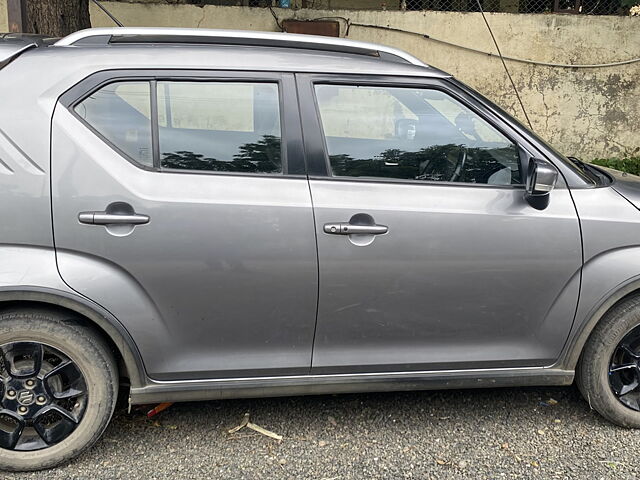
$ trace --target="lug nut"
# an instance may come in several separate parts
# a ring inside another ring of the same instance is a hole
[[[38,404],[42,404],[46,403],[46,399],[43,395],[37,397],[36,401]]]
[[[33,387],[35,385],[35,381],[32,379],[30,379],[26,381],[26,386],[29,387]]]
[[[11,398],[15,398],[16,394],[17,393],[13,390],[8,390],[7,393],[7,397]]]
[[[20,406],[18,409],[19,413],[23,414],[27,412],[28,408],[24,406]]]

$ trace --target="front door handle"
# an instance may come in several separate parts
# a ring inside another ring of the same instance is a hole
[[[339,235],[350,235],[354,234],[371,235],[378,235],[388,233],[388,227],[384,225],[356,225],[345,222],[338,223],[326,223],[323,228],[325,233]]]
[[[78,219],[80,223],[94,225],[140,225],[149,223],[150,218],[148,215],[140,214],[113,214],[97,211],[95,212],[79,212]]]

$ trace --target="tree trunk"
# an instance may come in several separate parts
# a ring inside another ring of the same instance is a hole
[[[27,8],[27,22],[28,30],[32,33],[42,34],[54,37],[62,37],[81,29],[90,28],[89,5],[89,0],[26,0]]]

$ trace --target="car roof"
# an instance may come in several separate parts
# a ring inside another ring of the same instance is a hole
[[[141,28],[95,28],[76,32],[58,41],[51,47],[28,53],[32,55],[38,53],[41,58],[52,56],[66,56],[65,63],[72,62],[98,62],[100,68],[166,68],[278,71],[314,73],[373,74],[382,75],[432,77],[449,77],[446,73],[429,66],[406,52],[391,47],[339,38],[282,33],[230,30],[159,28]]]
[[[66,46],[88,44],[98,45],[103,44],[163,43],[182,44],[226,44],[297,48],[359,54],[382,57],[416,65],[425,66],[423,62],[406,52],[392,47],[342,38],[322,36],[258,31],[213,29],[179,28],[137,27],[131,28],[121,27],[119,28],[95,28],[78,31],[56,42],[56,46]]]
[[[41,68],[52,73],[58,71],[85,71],[91,73],[103,70],[126,69],[168,70],[173,69],[280,72],[396,76],[445,78],[451,76],[432,67],[423,67],[402,63],[381,61],[380,59],[340,53],[282,48],[231,46],[218,45],[214,46],[133,45],[104,48],[98,47],[79,47],[62,51],[57,46],[44,49],[32,49],[21,55],[19,64],[33,64],[33,68]]]
[[[39,35],[16,33],[0,33],[0,68],[8,63],[25,51],[31,48],[52,44],[56,39],[50,38],[45,36]]]

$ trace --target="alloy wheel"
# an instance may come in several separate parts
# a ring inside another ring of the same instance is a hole
[[[640,325],[628,332],[617,346],[610,360],[609,367],[609,383],[613,392],[621,403],[630,408],[640,412]]]
[[[0,345],[0,373],[2,377],[0,396],[0,448],[17,451],[31,451],[44,449],[60,442],[69,436],[77,427],[84,415],[88,398],[86,382],[82,372],[70,358],[56,348],[41,343],[22,341]]]

